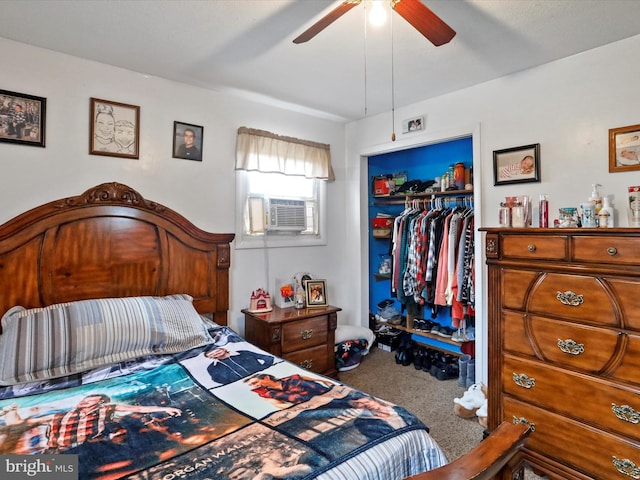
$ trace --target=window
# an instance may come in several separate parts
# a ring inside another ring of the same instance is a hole
[[[255,248],[326,244],[324,208],[325,202],[326,180],[334,178],[330,162],[329,146],[275,135],[267,132],[242,128],[238,132],[238,146],[236,162],[237,193],[236,197],[236,248]]]

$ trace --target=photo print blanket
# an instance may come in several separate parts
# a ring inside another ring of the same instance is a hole
[[[227,327],[211,329],[212,343],[175,355],[148,357],[89,371],[82,374],[47,381],[0,388],[0,454],[78,454],[80,479],[241,479],[311,479],[372,446],[411,430],[426,430],[425,425],[403,408],[375,398],[333,380],[309,372],[261,350],[244,340]],[[443,459],[434,458],[435,467]]]

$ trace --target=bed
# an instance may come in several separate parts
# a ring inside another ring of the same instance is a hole
[[[370,396],[337,381],[314,374],[256,348],[227,326],[231,234],[207,233],[170,208],[146,199],[131,187],[113,181],[93,187],[79,195],[53,201],[27,211],[0,226],[0,356],[0,454],[37,455],[69,461],[81,479],[312,479],[399,479],[445,466],[446,458],[421,421],[401,407]],[[516,427],[498,459],[504,463],[509,460],[526,434]]]

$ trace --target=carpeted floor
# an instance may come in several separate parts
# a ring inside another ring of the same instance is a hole
[[[479,424],[476,417],[469,419],[462,418],[454,413],[454,398],[462,396],[467,388],[458,386],[457,380],[438,380],[425,371],[415,369],[414,365],[404,366],[395,363],[395,356],[393,352],[387,352],[374,347],[357,368],[344,372],[340,372],[340,380],[344,383],[372,395],[405,407],[422,420],[429,428],[431,434],[441,447],[450,461],[462,456],[482,440],[484,428]],[[527,470],[525,480],[540,479]]]

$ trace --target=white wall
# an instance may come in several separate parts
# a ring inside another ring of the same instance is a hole
[[[329,302],[346,307],[339,322],[349,322],[349,293],[339,286],[348,265],[344,260],[344,218],[340,214],[344,200],[344,128],[342,124],[247,101],[234,97],[67,56],[0,38],[0,64],[11,67],[0,69],[0,88],[47,98],[46,133],[46,148],[0,143],[0,224],[23,211],[45,202],[81,193],[90,187],[104,182],[117,181],[129,185],[145,197],[161,203],[183,214],[201,228],[216,232],[233,232],[235,223],[235,198],[234,165],[237,127],[244,126],[267,130],[280,134],[330,144],[337,181],[328,185],[329,217],[327,246],[292,249],[251,250],[232,250],[230,315],[229,324],[243,333],[244,323],[240,309],[247,307],[252,289],[270,286],[265,279],[267,262],[271,284],[274,278],[287,278],[299,271],[307,271],[328,280]],[[88,155],[90,97],[141,106],[140,160]],[[203,163],[171,158],[173,124],[175,120],[204,126]]]
[[[387,114],[351,123],[347,127],[347,148],[346,161],[348,190],[347,203],[351,208],[348,213],[350,257],[356,262],[350,272],[362,272],[366,266],[366,252],[357,252],[357,245],[366,245],[366,232],[359,213],[365,204],[368,181],[362,156],[430,142],[438,138],[448,138],[462,132],[475,130],[474,139],[478,144],[474,160],[475,189],[478,206],[477,226],[498,226],[497,208],[506,195],[529,195],[536,200],[541,193],[548,193],[550,201],[550,223],[560,207],[575,206],[589,197],[592,183],[602,183],[602,193],[611,195],[618,214],[615,226],[627,226],[625,203],[626,188],[630,185],[640,185],[640,172],[608,173],[608,129],[640,123],[640,90],[636,81],[640,76],[640,63],[631,61],[640,49],[640,35],[568,58],[404,108],[396,108],[396,126],[405,119],[425,115],[425,131],[398,136],[398,141],[391,143],[391,115]],[[493,150],[539,143],[541,150],[541,182],[493,187]],[[486,382],[486,318],[482,314],[478,319],[478,377]],[[363,296],[358,299],[361,311],[367,312],[366,276],[354,274],[352,281],[361,283]],[[485,271],[477,269],[477,282],[482,293],[486,286]],[[477,257],[483,262],[483,245],[478,242]],[[532,215],[536,226],[538,213],[536,206]],[[479,311],[487,311],[482,305],[478,305]]]
[[[640,36],[404,108],[396,108],[396,124],[418,115],[425,115],[425,131],[404,135],[397,132],[398,140],[391,143],[391,118],[389,113],[344,125],[87,61],[0,39],[0,62],[11,67],[0,70],[0,88],[47,97],[47,145],[45,149],[0,143],[0,223],[40,203],[79,193],[89,187],[107,181],[118,181],[136,188],[143,196],[161,202],[183,214],[204,230],[233,232],[235,187],[233,169],[236,129],[242,125],[331,144],[337,181],[329,185],[328,246],[287,249],[232,251],[230,325],[243,332],[241,309],[247,306],[251,290],[265,285],[265,264],[269,266],[269,278],[284,278],[298,271],[308,271],[328,280],[330,302],[344,308],[339,322],[367,324],[366,224],[361,217],[369,186],[362,156],[422,144],[466,133],[474,133],[475,191],[479,201],[478,226],[497,226],[497,207],[503,196],[548,193],[552,213],[562,206],[575,206],[589,195],[592,183],[603,184],[602,192],[613,195],[615,208],[621,208],[627,185],[640,184],[640,173],[608,173],[608,129],[640,123],[639,63],[633,61],[640,49]],[[90,96],[141,106],[141,156],[140,161],[88,155],[89,105]],[[541,144],[541,183],[493,187],[492,150],[531,144]],[[173,120],[204,126],[204,159],[202,163],[170,158]],[[479,318],[478,371],[481,379],[485,374],[483,317]],[[482,289],[486,278],[478,269],[478,283]],[[482,265],[482,247],[478,241],[478,262]]]

